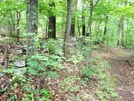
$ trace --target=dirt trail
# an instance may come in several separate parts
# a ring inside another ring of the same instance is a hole
[[[108,60],[111,66],[111,70],[110,71],[112,75],[112,76],[116,78],[116,89],[119,95],[120,99],[119,101],[134,101],[134,68],[131,67],[126,61],[126,59],[127,61],[132,53],[132,51],[118,49],[114,49],[114,50],[111,51],[113,52],[106,52],[102,53],[104,52],[101,53],[101,57],[106,60]]]

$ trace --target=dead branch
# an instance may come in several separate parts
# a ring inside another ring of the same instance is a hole
[[[126,61],[129,65],[130,67],[134,68],[134,66],[129,62],[131,61],[127,60]]]
[[[4,74],[3,72],[3,75],[0,80],[1,81],[0,86],[0,93],[2,93],[6,91],[9,86],[8,77],[5,72]],[[8,67],[8,61],[7,57],[8,47],[6,45],[4,48],[5,52],[4,53],[4,57],[2,63],[3,61],[2,70],[9,68]],[[7,89],[2,89],[5,88]]]

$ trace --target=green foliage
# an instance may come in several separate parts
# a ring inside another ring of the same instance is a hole
[[[98,63],[99,68],[96,69],[96,71],[98,75],[97,74],[98,78],[102,79],[99,81],[100,86],[101,84],[101,89],[100,87],[99,91],[96,92],[96,94],[101,101],[109,101],[109,99],[114,98],[118,99],[116,98],[118,98],[118,94],[115,92],[114,88],[116,79],[111,77],[110,76],[109,72],[106,70],[110,67],[107,62],[100,62],[102,63]]]
[[[10,97],[9,98],[7,101],[12,101],[16,100],[16,96],[15,95]]]
[[[46,101],[49,100],[52,96],[49,90],[45,89],[46,88],[41,88],[39,78],[43,78],[47,79],[47,77],[58,78],[59,76],[56,70],[63,69],[63,67],[61,64],[62,60],[66,58],[63,57],[63,42],[59,40],[49,39],[47,41],[43,41],[38,38],[37,35],[31,33],[27,33],[25,38],[31,36],[34,40],[33,46],[39,49],[39,54],[34,55],[27,60],[28,67],[23,69],[21,73],[12,65],[10,64],[10,68],[3,71],[2,72],[12,75],[11,76],[12,81],[10,82],[12,86],[11,89],[12,90],[16,89],[19,85],[23,86],[28,93],[23,101],[27,101],[31,100],[32,101],[36,100],[35,98],[35,94],[45,96],[37,100],[44,100]],[[95,26],[92,26],[92,36],[93,40],[101,39],[106,45],[114,46],[116,40],[119,23],[121,17],[124,16],[124,28],[122,34],[124,30],[124,38],[121,33],[118,38],[121,46],[122,41],[125,48],[130,48],[130,49],[134,48],[133,20],[134,16],[134,12],[133,3],[128,2],[126,6],[124,5],[127,0],[123,0],[122,6],[119,0],[103,0],[97,4],[93,10],[93,17],[92,21]],[[83,37],[78,41],[76,46],[79,50],[79,56],[75,51],[71,58],[67,60],[72,62],[78,68],[80,72],[80,76],[83,77],[83,84],[89,81],[92,76],[97,76],[98,80],[102,87],[100,90],[96,92],[97,96],[103,101],[109,101],[109,93],[111,97],[118,97],[118,94],[114,92],[113,88],[114,86],[115,80],[114,78],[110,78],[107,70],[109,67],[107,62],[100,62],[98,58],[92,59],[91,55],[94,45],[92,45],[92,41],[88,38]],[[26,20],[25,14],[26,12],[26,0],[2,0],[0,3],[0,20],[1,24],[0,27],[2,31],[7,29],[6,33],[9,33],[8,30],[15,34],[17,29],[22,29],[21,32],[25,32],[26,30],[25,20]],[[54,15],[57,19],[56,23],[57,31],[57,35],[63,36],[64,29],[66,24],[65,19],[67,12],[66,6],[67,2],[64,0],[39,0],[38,6],[39,18],[39,33],[43,33],[44,38],[44,33],[47,34],[48,22],[48,15]],[[66,90],[71,91],[79,91],[79,86],[73,87],[69,85],[73,84],[77,80],[81,79],[80,78],[69,76],[64,81],[65,84],[60,84],[63,86],[67,86]],[[75,26],[77,30],[75,30],[77,34],[79,30],[81,31],[82,20],[81,19],[81,4],[78,4],[77,9],[78,10],[73,13],[73,17],[75,15],[77,19]],[[86,25],[88,25],[89,15],[89,8],[90,10],[89,0],[83,0],[86,6],[84,10],[85,10],[85,15]],[[21,12],[20,26],[16,26],[17,24],[17,16],[16,16],[18,12]],[[9,99],[9,101],[12,101],[17,99],[16,95],[12,95]],[[56,7],[53,8],[48,5],[54,1]],[[107,32],[104,36],[104,29],[105,25],[107,28]],[[14,42],[13,38],[8,40]],[[0,72],[0,77],[4,75]],[[33,83],[33,79],[36,81]],[[33,88],[29,86],[34,86]],[[97,0],[95,0],[94,5],[95,3]],[[108,19],[105,17],[108,16]],[[105,37],[105,40],[102,39]],[[48,52],[45,51],[48,49]],[[28,76],[24,75],[27,74]],[[106,23],[107,21],[107,27]],[[17,58],[19,57],[14,57]]]
[[[92,47],[89,46],[91,45],[87,43],[87,45],[85,44],[82,49],[82,55],[72,55],[72,58],[70,59],[69,60],[73,62],[77,67],[77,64],[81,73],[80,76],[81,76],[83,81],[82,82],[82,83],[85,87],[87,83],[94,75],[96,77],[96,81],[98,81],[101,86],[99,90],[100,91],[96,91],[96,94],[98,98],[102,101],[109,101],[109,99],[114,98],[118,99],[118,95],[114,90],[115,80],[116,82],[115,78],[111,78],[109,72],[107,71],[110,67],[106,61],[105,62],[101,62],[99,56],[95,56],[94,58],[90,57],[91,56],[90,54]],[[73,81],[70,77],[69,80],[72,80],[68,82],[68,78],[67,77],[66,84],[72,83],[71,82]]]
[[[76,55],[71,55],[73,56],[66,61],[70,61],[74,63],[75,65],[82,62],[83,56],[78,54],[74,54]]]
[[[17,89],[18,86],[22,86],[23,90],[29,93],[27,95],[26,93],[26,98],[22,99],[25,101],[29,101],[29,99],[33,100],[38,99],[40,101],[50,101],[48,100],[52,97],[50,91],[46,89],[41,87],[41,82],[40,78],[45,78],[46,80],[48,76],[49,77],[53,79],[59,77],[58,73],[55,71],[63,68],[63,66],[61,64],[63,57],[61,57],[55,54],[49,53],[44,53],[42,54],[37,54],[32,56],[28,59],[27,60],[27,67],[25,68],[14,68],[15,67],[11,62],[10,66],[13,68],[6,69],[3,72],[11,75],[12,77],[12,82],[9,83],[12,85],[13,85],[11,89],[13,90]],[[34,40],[36,41],[34,42],[39,42],[38,38]],[[18,99],[13,97],[9,99]],[[32,95],[36,95],[36,97],[34,96]],[[28,76],[24,75],[27,74]],[[53,50],[55,50],[54,47]],[[35,80],[34,82],[32,81]],[[55,48],[57,48],[56,46]],[[14,96],[13,94],[12,96]],[[40,97],[41,96],[43,97]]]
[[[31,94],[27,94],[25,99],[24,97],[22,100],[23,101],[30,101],[28,100],[32,101],[35,101],[34,96],[34,94],[32,92]]]
[[[48,48],[50,53],[54,54],[58,54],[59,52],[59,54],[63,52],[62,46],[62,42],[59,40],[52,39],[48,39],[47,42],[44,43],[43,47],[44,49]]]
[[[80,80],[80,78],[75,76],[69,76],[63,80],[65,81],[63,82],[59,85],[65,88],[65,91],[78,92],[80,90],[79,86],[73,86],[74,83],[78,80]]]
[[[93,68],[89,67],[81,67],[82,77],[86,78],[91,77],[94,73],[95,75],[95,70]]]
[[[3,76],[2,72],[1,74],[0,72],[0,77]]]
[[[42,71],[46,71],[47,68],[48,70],[48,68],[52,70],[62,69],[64,67],[59,63],[62,61],[62,57],[55,55],[49,55],[35,54],[37,55],[33,55],[30,60],[29,58],[28,60],[28,64],[31,68],[32,66],[34,70],[37,70]],[[37,72],[37,71],[34,73],[36,74]],[[31,69],[30,71],[32,71]]]

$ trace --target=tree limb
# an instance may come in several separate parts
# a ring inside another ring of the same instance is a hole
[[[3,17],[0,21],[0,23],[4,20],[7,14],[7,12],[4,16],[3,14]]]
[[[93,10],[97,4],[98,4],[100,0],[97,0],[95,4],[93,6]]]

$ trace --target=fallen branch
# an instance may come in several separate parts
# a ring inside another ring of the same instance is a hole
[[[3,75],[0,80],[1,81],[0,84],[0,93],[4,93],[7,89],[8,87],[9,89],[8,75],[7,77],[6,73],[3,73]],[[8,67],[8,62],[7,55],[8,47],[6,45],[4,48],[5,52],[4,53],[4,57],[2,63],[2,70],[9,68]]]
[[[129,65],[130,67],[134,68],[134,66],[129,62],[131,61],[127,60],[126,61]]]

